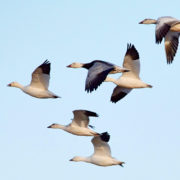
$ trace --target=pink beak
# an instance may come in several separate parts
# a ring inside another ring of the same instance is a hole
[[[66,66],[67,67],[71,67],[71,63],[70,65]]]

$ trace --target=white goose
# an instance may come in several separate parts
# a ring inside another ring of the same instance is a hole
[[[98,136],[94,137],[91,141],[94,147],[94,154],[88,157],[84,157],[76,156],[74,158],[70,159],[70,161],[74,161],[76,162],[81,161],[94,164],[100,166],[106,166],[119,165],[123,167],[124,162],[119,161],[114,158],[111,156],[111,152],[110,147],[107,142],[109,141],[110,137],[110,135],[106,132]]]
[[[165,47],[167,62],[168,64],[172,63],[173,60],[175,55],[178,48],[180,31],[180,20],[178,20],[174,18],[169,16],[164,16],[166,17],[161,17],[156,20],[152,19],[145,19],[138,24],[156,24],[156,42],[157,44],[161,43],[163,38],[165,39]]]
[[[134,45],[128,44],[127,46],[127,50],[125,56],[123,64],[123,67],[128,69],[131,71],[127,72],[124,72],[120,78],[118,79],[114,79],[110,77],[107,77],[105,81],[108,82],[112,82],[116,84],[117,85],[112,94],[111,99],[112,102],[115,103],[127,95],[132,89],[137,88],[152,88],[152,86],[143,82],[140,78],[139,76],[140,70],[140,66],[139,55]]]
[[[91,61],[93,62],[82,64],[84,63],[78,63],[76,62],[69,65],[66,67],[75,68],[84,68],[88,70],[88,74],[86,80],[85,86],[85,90],[88,92],[92,92],[92,91],[97,89],[106,78],[108,74],[113,74],[122,72],[126,72],[129,71],[128,69],[119,67],[120,66],[115,65],[111,63],[99,60],[98,60]]]
[[[96,117],[98,117],[98,115],[94,112],[89,111],[85,110],[75,110],[73,111],[74,117],[71,123],[67,125],[53,124],[49,126],[48,127],[48,128],[61,129],[75,135],[84,136],[94,136],[99,135],[98,133],[88,128],[88,126],[90,127],[94,127],[90,125],[89,124],[89,116]]]
[[[10,87],[15,87],[20,89],[24,92],[30,95],[31,96],[38,98],[58,98],[60,97],[48,90],[50,75],[50,65],[49,61],[46,60],[45,62],[35,69],[33,73],[32,74],[32,79],[30,85],[26,86],[24,86],[20,84],[17,82],[13,82],[7,85]]]

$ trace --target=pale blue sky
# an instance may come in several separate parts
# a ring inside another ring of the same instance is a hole
[[[162,16],[169,15],[179,19],[179,0],[166,1],[162,0],[140,1],[96,0],[87,1],[79,0],[74,1],[70,0],[38,0],[24,1],[20,0],[10,1],[1,1],[0,11],[1,23],[0,31],[1,35],[0,47],[1,69],[1,79],[0,83],[1,91],[1,134],[0,138],[1,148],[0,179],[7,180],[23,180],[76,179],[81,180],[100,179],[107,180],[112,179],[135,180],[150,180],[155,179],[162,180],[179,180],[180,142],[179,97],[180,87],[179,83],[180,71],[180,50],[178,51],[173,64],[167,66],[164,49],[164,44],[155,45],[155,25],[141,25],[137,23],[146,18],[155,18]],[[83,69],[69,69],[65,66],[75,61],[88,62],[95,59],[99,59],[122,65],[124,55],[127,47],[127,43],[133,43],[139,52],[141,64],[141,80],[153,85],[153,89],[144,89],[134,90],[126,97],[116,104],[112,104],[109,100],[115,84],[109,83],[104,83],[94,92],[88,95],[84,90],[87,71]],[[74,155],[88,156],[93,153],[93,147],[91,143],[91,137],[78,137],[59,130],[45,128],[52,123],[68,124],[73,116],[71,112],[75,109],[85,109],[97,112],[100,118],[91,118],[91,124],[95,126],[98,132],[108,131],[111,135],[110,144],[113,157],[126,162],[124,169],[119,166],[107,167],[99,167],[91,164],[68,162]],[[61,99],[37,99],[29,96],[14,88],[5,87],[8,83],[15,81],[27,85],[30,81],[32,71],[45,60],[47,59],[52,63],[51,70],[50,90],[62,97]]]

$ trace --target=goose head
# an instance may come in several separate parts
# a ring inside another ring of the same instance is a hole
[[[76,62],[75,62],[71,64],[66,67],[75,68],[79,68],[83,67],[84,64]]]
[[[23,86],[17,82],[12,82],[7,85],[9,87],[13,87],[22,88]]]
[[[53,124],[47,127],[47,128],[60,129],[64,129],[66,127],[64,125],[60,125],[60,124],[53,123]]]
[[[59,124],[53,123],[53,124],[47,127],[48,128],[59,128]]]
[[[74,157],[68,161],[73,161],[77,162],[82,161],[86,161],[84,162],[88,161],[88,158],[77,156]]]
[[[154,19],[145,19],[142,21],[138,23],[140,24],[156,24],[158,22]]]

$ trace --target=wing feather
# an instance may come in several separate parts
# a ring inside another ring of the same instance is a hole
[[[110,71],[112,71],[114,69],[114,65],[112,64],[101,61],[97,61],[95,62],[94,62],[93,66],[90,67],[88,73],[86,80],[85,90],[88,92],[92,92],[92,91],[97,89],[102,83],[106,78]]]
[[[47,90],[49,85],[50,73],[50,65],[51,65],[49,61],[46,60],[45,62],[40,65],[40,66],[36,68],[32,74],[32,79],[30,85],[30,86],[38,88]]]
[[[168,33],[165,38],[165,47],[167,62],[169,64],[173,62],[174,57],[176,54],[178,48],[179,40],[179,34],[175,32],[171,32],[172,31],[168,32]]]
[[[139,55],[139,54],[134,45],[128,44],[127,46],[127,50],[124,58],[123,67],[128,69],[131,71],[127,72],[124,72],[122,76],[126,76],[134,78],[138,78],[139,79],[140,66]]]
[[[72,122],[72,124],[82,127],[88,127],[89,123],[89,118],[90,116],[94,117],[98,117],[97,113],[91,111],[83,110],[75,110],[73,111],[74,117],[74,118]]]
[[[123,88],[119,86],[116,86],[113,91],[111,98],[111,100],[114,104],[115,103],[124,98],[132,89],[127,88]]]
[[[91,141],[94,147],[94,153],[93,155],[103,156],[107,156],[111,157],[111,150],[109,145],[108,142],[110,138],[110,135],[106,132],[104,133],[103,133],[99,136],[94,137]]]

